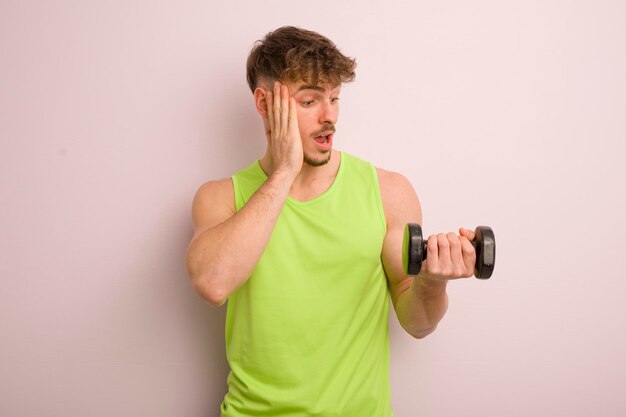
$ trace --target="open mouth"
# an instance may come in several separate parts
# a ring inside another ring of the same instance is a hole
[[[326,144],[329,143],[330,139],[329,137],[330,135],[326,136],[320,136],[313,139],[318,143],[322,144]]]
[[[332,143],[333,132],[329,132],[327,133],[323,133],[323,134],[316,137],[314,137],[314,139],[318,144],[323,145],[327,145]]]

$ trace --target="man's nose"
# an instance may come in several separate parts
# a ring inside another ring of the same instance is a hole
[[[329,123],[334,125],[336,123],[338,114],[338,108],[336,104],[332,104],[330,101],[325,101],[321,107],[320,116],[320,123],[325,124]]]

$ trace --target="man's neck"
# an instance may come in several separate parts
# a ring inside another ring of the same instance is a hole
[[[333,149],[330,160],[326,164],[319,166],[312,166],[304,162],[302,168],[292,184],[290,196],[294,197],[303,195],[320,194],[324,192],[332,183],[338,171],[340,164],[341,156],[339,151]],[[273,173],[275,168],[271,156],[267,154],[259,162],[261,167],[268,177]]]

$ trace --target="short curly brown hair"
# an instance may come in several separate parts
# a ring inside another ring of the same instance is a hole
[[[301,80],[316,85],[320,83],[327,83],[334,86],[355,80],[356,59],[347,57],[340,52],[334,43],[327,38],[315,32],[291,26],[285,26],[267,34],[264,39],[256,42],[247,60],[247,81],[250,88],[253,93],[262,79],[271,84],[276,80],[286,82],[296,82]]]

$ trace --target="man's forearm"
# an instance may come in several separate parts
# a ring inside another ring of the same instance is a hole
[[[204,231],[193,240],[188,250],[187,267],[195,289],[213,305],[222,305],[229,295],[247,280],[264,251],[271,236],[273,229],[290,190],[293,179],[288,174],[275,173],[255,192],[241,210],[224,222]]]
[[[448,301],[446,290],[447,282],[431,280],[419,277],[414,277],[410,287],[405,290],[398,298],[396,308],[398,319],[403,328],[410,334],[417,338],[422,338],[433,332],[440,321],[447,311]]]

